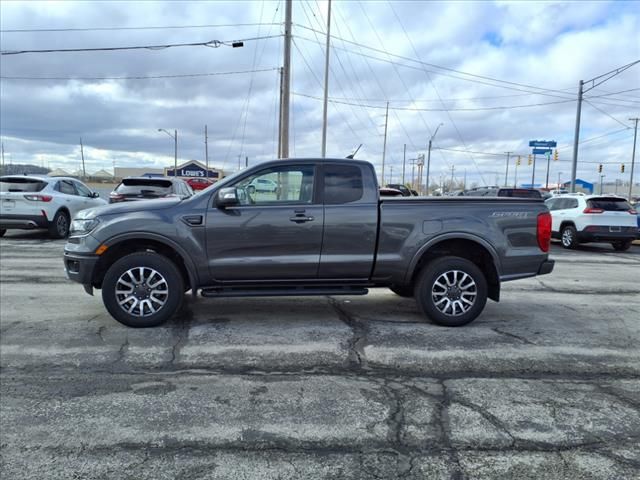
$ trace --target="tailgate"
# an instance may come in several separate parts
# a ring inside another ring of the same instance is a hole
[[[41,215],[40,209],[35,202],[28,201],[25,197],[25,193],[11,192],[0,192],[0,215]]]

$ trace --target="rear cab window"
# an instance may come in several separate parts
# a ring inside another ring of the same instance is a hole
[[[350,203],[358,201],[362,199],[364,193],[364,189],[362,173],[360,167],[352,165],[328,164],[324,166],[324,204],[331,205]]]
[[[42,190],[47,186],[48,182],[41,180],[32,178],[12,177],[2,177],[0,180],[0,192],[38,192]]]

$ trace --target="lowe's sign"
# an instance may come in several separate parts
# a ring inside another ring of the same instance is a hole
[[[165,169],[165,175],[170,177],[174,176],[192,178],[205,178],[218,179],[220,176],[220,172],[214,169],[208,169],[209,174],[207,176],[207,169],[197,161],[192,161],[181,165],[177,169],[169,168]]]

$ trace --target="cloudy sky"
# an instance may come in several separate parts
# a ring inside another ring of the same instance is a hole
[[[506,152],[524,156],[518,171],[519,183],[531,178],[532,168],[526,165],[529,139],[557,140],[560,161],[551,164],[551,179],[568,179],[570,172],[578,84],[640,59],[640,3],[631,1],[603,2],[423,2],[334,0],[332,4],[332,42],[329,85],[328,156],[344,157],[362,143],[358,156],[381,168],[386,102],[389,106],[385,181],[400,181],[406,144],[406,180],[411,180],[410,160],[425,152],[428,141],[440,124],[432,154],[432,177],[467,175],[468,183],[504,183]],[[284,1],[120,2],[75,1],[17,2],[0,2],[0,48],[4,54],[27,50],[104,48],[245,40],[243,48],[199,46],[109,51],[26,53],[0,56],[1,86],[0,130],[7,163],[31,163],[74,170],[80,166],[80,136],[83,140],[88,171],[117,166],[168,166],[173,164],[173,139],[157,129],[178,130],[178,161],[204,160],[204,125],[208,126],[210,163],[231,173],[247,155],[251,164],[277,157],[279,68],[283,63]],[[598,163],[602,162],[607,179],[628,178],[633,139],[630,118],[640,116],[640,65],[636,65],[584,94],[578,177],[596,181]],[[293,24],[290,156],[319,156],[321,147],[322,105],[327,1],[293,0]],[[546,165],[539,161],[535,181],[544,178]],[[514,161],[510,162],[509,183],[513,183]],[[621,163],[626,163],[626,174],[620,174]]]

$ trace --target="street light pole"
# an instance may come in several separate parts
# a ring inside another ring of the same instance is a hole
[[[432,145],[433,140],[438,132],[439,128],[444,125],[442,124],[444,123],[440,123],[431,137],[428,144],[427,168],[426,177],[426,193],[428,196],[430,177],[430,161]]]
[[[508,185],[508,174],[509,168],[510,154],[514,152],[505,152],[507,156],[506,162],[506,166],[505,179],[504,186],[507,187]]]
[[[635,122],[634,140],[633,145],[632,158],[630,176],[628,201],[632,200],[631,199],[633,189],[634,171],[635,160],[636,144],[638,124],[639,118],[633,118],[628,120],[636,121]]]
[[[177,176],[177,138],[178,140],[177,130],[174,130],[174,134],[173,135],[168,131],[164,129],[159,128],[158,131],[166,133],[169,136],[174,139],[174,177]]]

